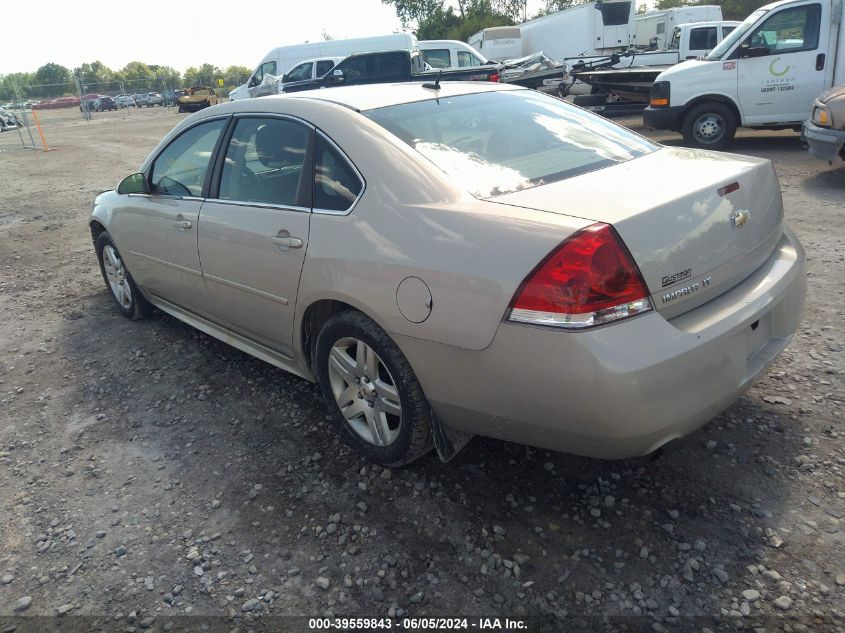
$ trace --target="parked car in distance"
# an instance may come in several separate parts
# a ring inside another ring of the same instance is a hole
[[[94,200],[90,225],[103,278],[117,309],[129,319],[141,318],[154,306],[248,353],[318,384],[341,435],[367,458],[390,467],[410,462],[435,447],[443,460],[450,459],[472,433],[605,459],[644,455],[696,429],[730,405],[764,372],[797,332],[806,289],[804,250],[785,222],[777,176],[770,160],[659,145],[596,115],[537,91],[493,83],[445,82],[436,88],[417,83],[347,87],[226,103],[182,119],[132,175]]]
[[[131,107],[135,107],[135,100],[133,96],[127,94],[118,95],[114,100],[116,104],[119,108]]]
[[[218,98],[213,88],[199,86],[187,89],[184,94],[177,99],[179,112],[190,112],[202,109],[218,103]]]
[[[164,99],[160,93],[154,92],[150,92],[145,95],[145,101],[144,105],[148,107],[152,107],[157,105],[162,107],[164,104]]]
[[[106,111],[115,110],[115,112],[118,108],[113,98],[109,96],[103,95],[94,101],[92,109],[98,112],[102,112]]]
[[[494,63],[488,61],[476,50],[464,42],[453,40],[420,40],[418,44],[420,52],[424,60],[434,69],[447,68],[458,68],[475,67]]]
[[[839,85],[821,94],[815,100],[810,118],[802,125],[802,140],[808,144],[810,154],[815,157],[830,162],[845,160],[845,85]]]

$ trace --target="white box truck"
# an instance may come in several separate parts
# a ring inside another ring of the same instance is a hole
[[[763,129],[797,129],[809,117],[815,97],[833,85],[845,83],[845,37],[843,33],[842,0],[784,0],[764,6],[754,12],[702,60],[690,60],[672,67],[658,75],[650,93],[650,105],[643,112],[644,123],[648,128],[680,131],[688,145],[712,149],[724,149],[730,144],[738,126]]]
[[[331,40],[278,47],[268,52],[250,76],[246,83],[232,91],[229,96],[230,100],[236,100],[273,94],[277,92],[278,78],[300,63],[310,58],[344,58],[355,53],[389,50],[412,50],[417,48],[417,39],[411,34],[394,34],[393,35],[348,39]]]
[[[602,55],[625,51],[631,47],[633,40],[634,18],[634,2],[627,0],[619,1],[593,2],[573,7],[523,23],[519,26],[523,56],[542,51],[552,59],[561,60],[568,57]],[[479,49],[484,55],[488,55],[483,49]]]
[[[633,42],[636,47],[664,50],[670,42],[670,37],[676,25],[700,22],[714,22],[722,20],[722,14],[721,7],[717,5],[699,5],[697,6],[685,6],[662,10],[649,11],[635,16],[634,21],[634,35]]]
[[[468,44],[482,54],[487,60],[499,62],[523,57],[523,50],[520,26],[500,26],[498,27],[490,27],[477,32],[468,38]]]

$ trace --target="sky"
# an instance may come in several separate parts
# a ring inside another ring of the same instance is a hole
[[[324,31],[335,39],[389,34],[402,29],[392,7],[377,0],[144,0],[137,1],[42,0],[24,12],[27,18],[8,24],[0,44],[0,74],[35,70],[43,64],[54,62],[72,69],[84,63],[99,60],[115,71],[131,61],[170,66],[180,71],[207,62],[222,68],[232,65],[243,65],[253,69],[269,50],[278,46],[321,40]],[[528,11],[535,13],[543,4],[543,0],[529,0]]]

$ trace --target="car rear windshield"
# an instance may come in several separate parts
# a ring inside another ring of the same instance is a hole
[[[478,197],[487,198],[568,178],[633,159],[656,150],[658,146],[638,135],[593,114],[555,98],[534,91],[518,90],[489,92],[435,99],[374,109],[363,114],[403,140]]]

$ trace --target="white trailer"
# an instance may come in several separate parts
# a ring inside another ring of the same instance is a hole
[[[501,26],[487,28],[477,32],[468,38],[468,44],[479,52],[487,59],[491,61],[501,61],[523,57],[523,49],[520,26]]]
[[[662,50],[666,49],[669,42],[669,37],[673,32],[675,26],[682,24],[701,22],[722,21],[722,8],[717,5],[702,5],[698,6],[685,6],[664,10],[649,11],[634,17],[634,46]]]
[[[521,24],[519,28],[521,36],[523,56],[542,51],[548,56],[555,60],[584,55],[602,55],[629,50],[633,42],[634,18],[635,2],[627,0],[611,1],[604,2],[592,2],[547,15]]]

